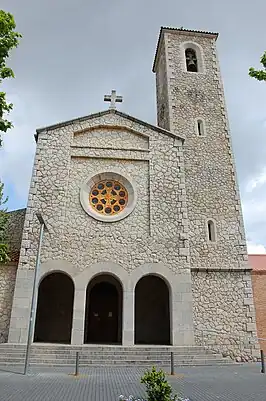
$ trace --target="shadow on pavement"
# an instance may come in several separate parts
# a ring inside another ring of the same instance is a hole
[[[4,367],[0,368],[0,372],[8,373],[12,373],[22,375],[24,375],[23,370],[23,368],[20,369],[19,367],[18,370],[14,368],[2,368]]]

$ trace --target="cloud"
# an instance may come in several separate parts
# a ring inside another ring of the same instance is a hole
[[[243,213],[246,219],[251,222],[253,223],[258,222],[264,220],[264,217],[266,220],[266,202],[262,199],[258,199],[254,198],[245,201],[242,203]]]
[[[249,241],[247,241],[247,245],[248,253],[251,254],[266,254],[266,247],[264,245],[260,244],[256,244]]]
[[[255,189],[265,184],[266,182],[266,166],[264,166],[259,174],[255,176],[249,180],[246,186],[246,190],[247,192],[251,192]]]
[[[8,101],[14,102],[14,110],[8,117],[13,123],[15,128],[12,129],[3,135],[3,148],[0,149],[0,179],[7,186],[13,189],[11,195],[16,197],[18,207],[24,207],[26,202],[29,188],[29,184],[32,170],[32,166],[35,149],[33,136],[34,130],[27,118],[28,114],[29,114],[18,96],[14,94],[8,94]]]
[[[256,192],[258,192],[257,196],[253,196],[253,193],[246,193],[242,204],[246,233],[248,248],[249,253],[254,252],[256,246],[256,253],[260,253],[260,249],[263,254],[263,250],[266,246],[266,204],[265,200],[266,198],[266,188],[262,187]]]

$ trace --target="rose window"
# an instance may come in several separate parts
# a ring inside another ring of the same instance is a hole
[[[128,193],[126,189],[120,182],[113,180],[104,180],[96,183],[91,189],[89,196],[89,201],[92,208],[99,213],[105,215],[114,215],[120,213],[126,206],[128,202]]]
[[[87,214],[96,220],[110,223],[120,221],[129,215],[135,208],[137,201],[137,196],[136,185],[132,179],[113,171],[103,171],[101,172],[92,174],[81,184],[80,191],[80,201],[82,206]]]

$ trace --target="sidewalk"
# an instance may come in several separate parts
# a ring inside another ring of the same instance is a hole
[[[138,396],[144,396],[145,390],[138,380],[145,370],[136,368],[94,368],[82,369],[78,378],[72,376],[70,368],[47,370],[40,372],[36,369],[28,376],[24,376],[20,373],[14,373],[0,370],[0,401],[117,401],[120,394],[127,395],[132,394]],[[266,375],[260,374],[260,364],[247,364],[218,367],[178,368],[174,377],[168,376],[170,382],[180,395],[189,397],[191,401],[265,401],[266,397]]]

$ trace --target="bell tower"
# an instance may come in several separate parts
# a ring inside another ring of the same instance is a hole
[[[230,136],[223,90],[216,50],[217,33],[193,31],[183,29],[161,28],[153,69],[156,74],[157,106],[157,117],[159,126],[185,137],[184,154],[187,204],[188,206],[190,257],[191,268],[233,269],[247,266],[247,253],[243,222]]]

